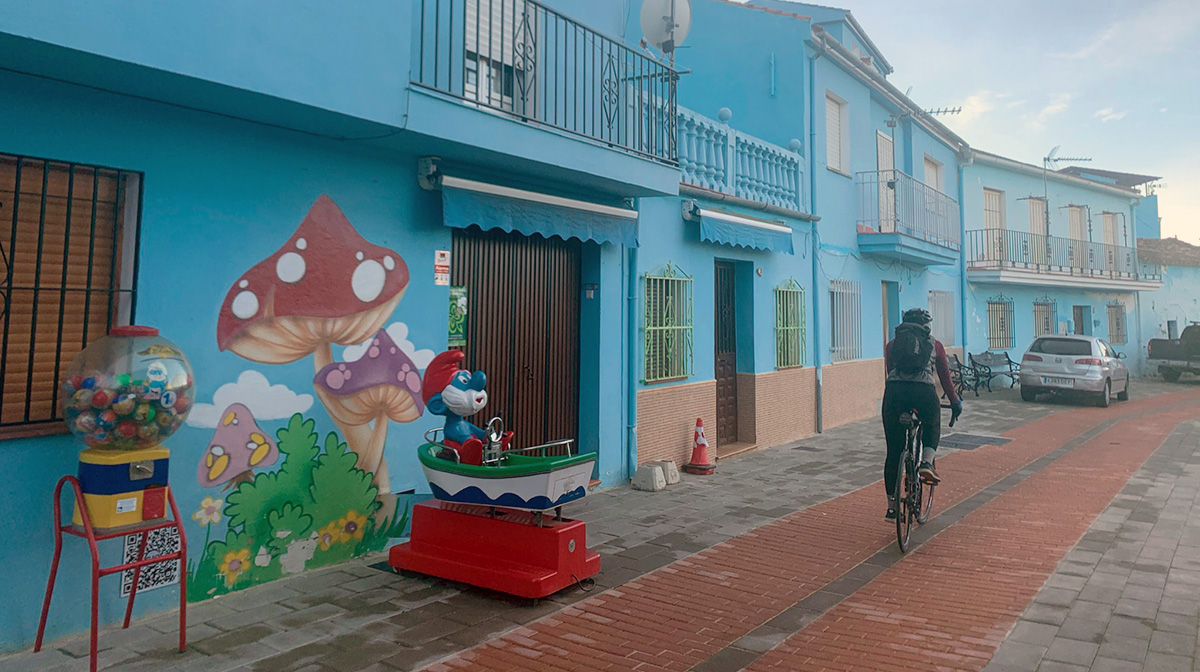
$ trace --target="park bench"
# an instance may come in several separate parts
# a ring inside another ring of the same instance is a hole
[[[974,392],[975,396],[979,396],[980,377],[978,368],[973,366],[963,364],[957,354],[951,353],[947,355],[952,384],[959,397],[963,396],[964,391],[968,389]]]
[[[1010,388],[1016,386],[1019,381],[1018,377],[1020,369],[1020,364],[1012,360],[1006,352],[998,352],[986,351],[980,354],[968,354],[968,361],[971,366],[977,369],[980,383],[991,393],[991,381],[998,377],[1008,377],[1010,381]]]

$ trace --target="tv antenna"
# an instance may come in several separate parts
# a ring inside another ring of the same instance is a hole
[[[1093,159],[1086,157],[1059,157],[1058,155],[1061,145],[1052,148],[1049,152],[1043,159],[1043,179],[1044,193],[1043,200],[1044,204],[1047,230],[1049,230],[1050,222],[1050,209],[1048,195],[1048,172],[1052,169],[1057,171],[1059,162],[1069,162],[1074,163],[1089,162]]]
[[[640,45],[644,48],[648,46],[655,48],[668,58],[669,64],[673,69],[675,51],[684,41],[690,29],[691,21],[691,8],[689,0],[643,0],[640,15],[640,22],[643,35]]]
[[[939,108],[928,110],[921,110],[920,115],[923,116],[934,116],[953,115],[961,113],[962,109],[961,107],[946,107],[944,108]]]

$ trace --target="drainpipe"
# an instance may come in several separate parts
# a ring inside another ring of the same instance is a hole
[[[1139,375],[1143,374],[1146,359],[1148,355],[1143,338],[1140,297],[1142,292],[1134,290],[1135,311],[1138,364]],[[1137,252],[1137,239],[1135,209],[1136,200],[1130,200],[1130,221],[1134,221],[1134,230],[1132,238],[1132,246],[1134,250],[1134,269],[1135,277],[1140,277],[1140,263]]]
[[[821,335],[820,304],[823,293],[819,291],[819,270],[818,257],[820,249],[816,224],[812,226],[811,245],[812,288],[813,296],[811,303],[813,310],[813,341],[816,382],[815,397],[815,410],[816,432],[823,433],[823,381]],[[815,150],[815,61],[825,53],[824,34],[820,34],[821,46],[809,60],[809,142],[808,146],[810,186],[810,210],[815,216],[817,213],[816,165]]]
[[[962,329],[962,337],[961,341],[965,360],[965,353],[969,352],[967,342],[968,338],[967,319],[967,292],[968,286],[966,272],[966,241],[964,196],[965,192],[964,184],[965,168],[971,161],[969,154],[965,164],[961,158],[958,163],[958,202],[960,213],[960,253],[959,257],[960,269],[960,310]]]
[[[636,312],[637,290],[637,247],[628,247],[627,252],[626,270],[627,282],[626,312],[627,316],[626,377],[627,387],[627,475],[631,480],[637,469],[637,381],[635,360],[636,350],[635,343],[637,327]]]

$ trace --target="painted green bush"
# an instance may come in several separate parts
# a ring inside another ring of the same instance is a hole
[[[256,474],[252,480],[241,483],[227,498],[223,512],[229,524],[224,538],[206,543],[199,559],[189,565],[189,598],[195,602],[318,567],[339,563],[364,553],[382,550],[389,539],[403,534],[408,522],[408,502],[400,497],[386,520],[379,520],[382,505],[372,480],[373,475],[356,467],[357,455],[332,431],[320,443],[314,421],[296,414],[277,432],[278,448],[284,460],[278,471]]]

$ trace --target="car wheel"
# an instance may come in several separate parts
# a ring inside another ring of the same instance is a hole
[[[1111,380],[1105,380],[1104,388],[1097,400],[1097,404],[1099,407],[1106,408],[1110,406],[1112,398],[1111,389]]]
[[[1118,401],[1129,401],[1129,395],[1130,381],[1128,376],[1123,390],[1116,397]]]
[[[1175,369],[1163,369],[1162,374],[1165,381],[1171,383],[1178,382],[1182,374],[1182,371]]]
[[[1034,388],[1030,387],[1022,386],[1020,392],[1022,401],[1031,402],[1035,401],[1037,392]]]

